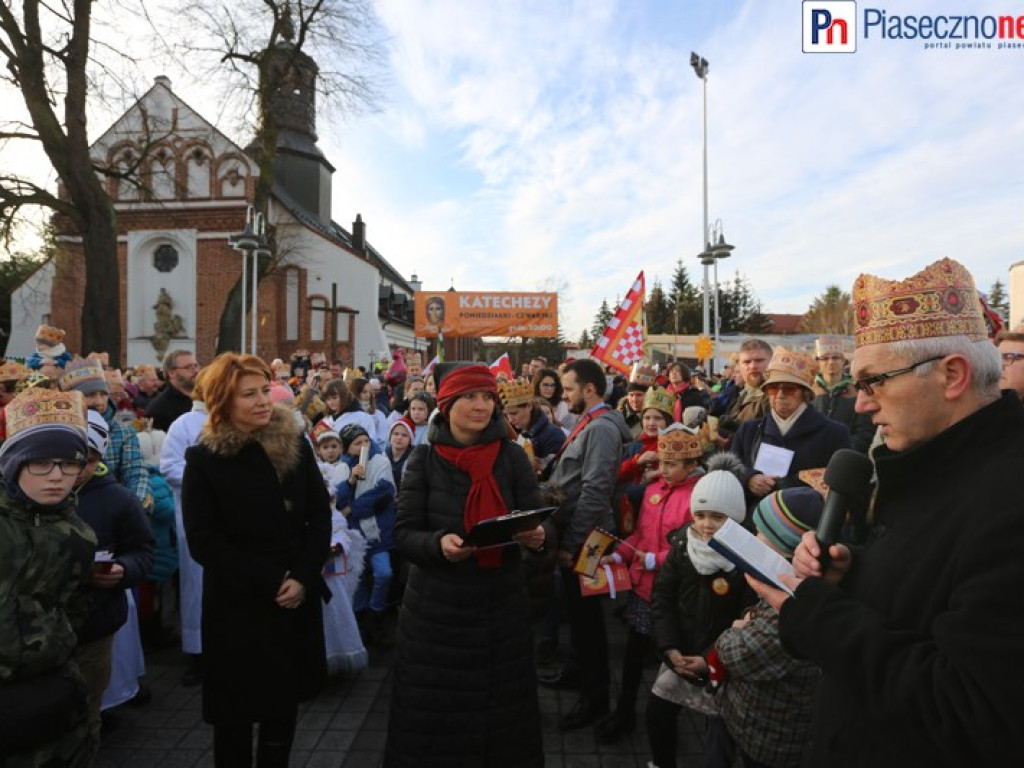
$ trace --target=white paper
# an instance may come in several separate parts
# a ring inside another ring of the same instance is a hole
[[[755,461],[754,469],[766,475],[773,477],[784,477],[789,474],[789,470],[794,456],[794,451],[766,443],[762,443],[759,448],[758,454]]]
[[[710,545],[735,564],[743,571],[752,575],[760,580],[793,595],[792,591],[779,580],[780,575],[796,576],[790,563],[769,546],[730,518],[713,536]]]
[[[369,445],[364,445],[360,450],[359,465],[366,468],[368,460],[369,454]]]

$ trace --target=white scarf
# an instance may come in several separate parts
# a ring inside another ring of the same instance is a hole
[[[773,418],[780,432],[781,436],[785,437],[788,432],[806,409],[808,404],[802,403],[789,418],[783,419],[776,414],[774,410],[770,411]]]
[[[699,537],[691,525],[687,530],[687,551],[691,561],[699,574],[708,575],[721,571],[731,572],[735,567],[733,563],[717,552]]]

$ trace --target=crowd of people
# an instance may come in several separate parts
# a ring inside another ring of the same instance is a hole
[[[187,350],[170,351],[160,366],[117,371],[104,354],[70,355],[57,328],[40,327],[35,355],[0,363],[0,765],[90,765],[116,706],[145,698],[143,649],[179,644],[189,660],[181,685],[202,685],[203,719],[213,727],[216,766],[287,766],[300,702],[318,695],[331,675],[358,676],[374,647],[395,648],[394,686],[384,758],[385,766],[543,766],[538,685],[579,691],[577,703],[558,723],[562,730],[592,729],[598,742],[612,743],[643,726],[656,768],[676,766],[678,716],[683,707],[706,716],[706,766],[989,765],[1024,752],[1011,705],[1024,675],[1015,644],[1022,636],[1024,514],[1010,485],[1024,458],[1024,328],[992,334],[968,270],[946,258],[902,282],[861,275],[854,287],[856,350],[850,359],[839,337],[823,336],[807,351],[747,338],[719,376],[677,360],[658,366],[640,360],[626,376],[590,360],[530,360],[515,379],[471,361],[424,364],[418,354],[396,351],[390,366],[367,370],[301,352],[281,361],[225,352],[204,366]],[[817,532],[829,492],[823,476],[833,456],[846,448],[868,457],[873,479],[849,505],[838,542],[821,544]],[[793,566],[775,587],[745,574],[712,543],[729,526],[743,528]],[[611,659],[605,625],[611,616],[627,625],[625,650]],[[607,542],[597,555],[598,579],[582,573],[596,534]],[[600,578],[626,591],[610,612]],[[475,532],[502,525],[498,543],[480,544]]]

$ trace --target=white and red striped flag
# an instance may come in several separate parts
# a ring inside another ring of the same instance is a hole
[[[514,380],[515,378],[511,366],[509,356],[506,352],[488,366],[492,372],[496,376],[500,373],[504,373],[507,380]]]
[[[625,374],[629,374],[632,364],[642,359],[645,334],[643,307],[645,296],[645,273],[641,271],[611,320],[591,353],[592,357]]]

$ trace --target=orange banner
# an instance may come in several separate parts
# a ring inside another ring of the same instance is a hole
[[[418,291],[415,298],[415,332],[417,337],[436,337],[440,328],[445,337],[486,337],[491,336],[556,337],[558,328],[557,293],[472,292],[450,291]]]

